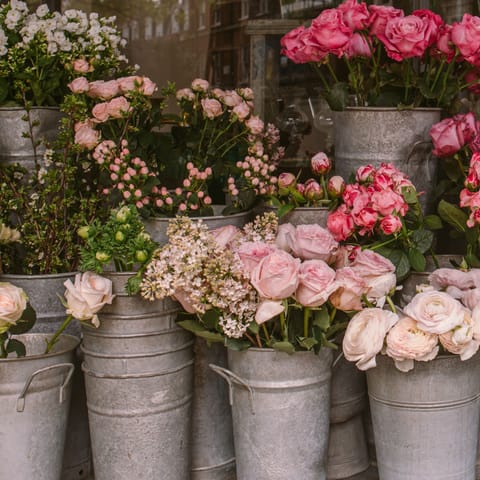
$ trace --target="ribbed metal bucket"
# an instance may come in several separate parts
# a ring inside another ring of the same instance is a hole
[[[74,370],[73,359],[74,351],[80,340],[68,335],[62,335],[50,354],[43,355],[48,335],[42,334],[25,334],[20,337],[26,348],[28,356],[19,358],[15,357],[0,360],[0,427],[2,442],[0,450],[0,478],[20,480],[60,480],[62,471],[62,462],[71,392],[71,378]]]
[[[72,361],[75,365],[75,370],[72,382],[72,397],[64,453],[62,480],[80,480],[87,479],[91,472],[91,450],[84,380],[81,370],[81,353],[78,348]],[[63,273],[61,274],[39,275],[26,275],[4,274],[0,276],[0,281],[6,281],[24,289],[28,296],[29,300],[37,315],[37,320],[31,332],[36,333],[53,333],[60,327],[66,316],[65,308],[58,297],[63,295],[65,291],[64,282],[68,279],[74,280],[75,273]],[[80,339],[81,329],[78,321],[71,321],[65,332]]]
[[[391,163],[404,173],[408,175],[419,192],[425,192],[420,198],[422,205],[427,211],[433,207],[433,188],[435,184],[438,161],[430,154],[432,146],[429,131],[432,125],[440,120],[441,109],[432,109],[422,108],[406,110],[399,110],[395,108],[359,107],[351,107],[343,111],[333,112],[334,125],[335,173],[342,176],[346,179],[361,165],[371,164],[377,168],[383,162]]]
[[[297,352],[292,355],[268,349],[251,348],[244,351],[228,351],[229,370],[213,366],[214,370],[225,378],[230,385],[235,449],[238,480],[291,480],[297,478],[304,480],[325,480],[329,424],[332,351],[323,348],[318,356],[310,352]]]
[[[252,210],[231,215],[221,215],[221,211],[225,208],[225,205],[213,205],[214,215],[207,217],[197,217],[207,224],[210,230],[230,225],[240,228],[250,221],[252,217]],[[146,231],[151,235],[152,239],[159,243],[160,245],[164,245],[168,240],[167,232],[168,224],[171,218],[151,217],[144,221]]]
[[[23,136],[24,133],[30,134],[30,126],[28,121],[24,119],[26,112],[23,108],[9,107],[2,107],[0,110],[0,164],[8,164],[19,163],[24,167],[31,171],[35,163],[35,154],[32,143],[32,139]],[[50,142],[56,138],[58,132],[59,122],[63,115],[57,107],[32,107],[29,114],[32,124],[33,141],[40,142],[36,148],[37,160],[41,158],[45,150],[45,141]]]
[[[327,207],[299,207],[290,211],[279,219],[279,224],[290,223],[296,226],[306,224],[318,224],[326,228],[329,211]],[[264,211],[278,211],[275,207],[265,206]]]
[[[222,344],[216,343],[208,345],[204,339],[196,338],[195,345],[194,387],[192,429],[192,465],[191,480],[235,480],[235,455],[234,451],[232,423],[227,384],[208,367],[212,363],[221,367],[227,367],[227,350]]]
[[[128,296],[124,291],[124,286],[131,273],[103,274],[113,281],[113,290],[116,296],[112,305],[106,305],[99,314],[100,328],[83,326],[84,339],[82,345],[84,356],[84,368],[92,445],[95,480],[111,480],[154,479],[184,480],[190,477],[191,450],[190,441],[193,382],[193,340],[190,334],[176,326],[175,321],[179,306],[171,300],[149,302],[138,296]]]
[[[368,403],[366,388],[366,378],[365,373],[358,370],[354,364],[345,360],[343,356],[337,354],[332,371],[331,391],[330,434],[328,452],[328,479],[343,479],[357,474],[366,470],[369,466],[369,459],[365,432],[363,424],[362,414]]]
[[[390,358],[381,355],[377,356],[377,367],[367,371],[367,377],[378,464],[379,476],[383,480],[474,480],[479,426],[480,402],[480,354],[462,362],[457,355],[445,355],[428,362],[416,362],[413,370],[406,373],[398,371]]]

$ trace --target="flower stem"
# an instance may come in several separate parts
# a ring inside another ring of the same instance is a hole
[[[270,344],[270,336],[267,328],[266,327],[265,323],[262,323],[262,327],[266,340],[267,344]]]
[[[304,337],[307,338],[308,336],[310,312],[310,308],[306,307],[305,307],[303,311],[304,333]]]
[[[395,305],[394,305],[392,300],[388,294],[386,297],[386,300],[390,307],[393,313],[396,313],[396,309]]]
[[[47,345],[44,354],[48,354],[51,350],[57,341],[59,337],[69,324],[73,318],[71,314],[67,316],[67,317],[51,339],[47,342]]]

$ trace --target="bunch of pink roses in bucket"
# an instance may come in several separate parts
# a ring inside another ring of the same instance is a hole
[[[415,361],[430,361],[442,353],[458,354],[461,360],[468,360],[478,351],[480,344],[480,274],[478,270],[463,271],[450,268],[442,268],[434,271],[429,277],[429,284],[421,285],[418,292],[400,313],[374,308],[366,309],[353,316],[346,330],[343,341],[343,351],[347,360],[354,361],[359,369],[366,370],[376,366],[375,356],[381,352],[392,358],[397,368],[404,372],[413,370]]]
[[[395,268],[391,262],[375,252],[367,250],[340,248],[328,230],[318,225],[278,225],[276,215],[270,211],[241,229],[231,226],[209,231],[203,222],[181,217],[171,220],[168,232],[169,242],[155,253],[152,261],[146,268],[141,287],[141,294],[149,300],[162,299],[169,296],[179,301],[189,316],[178,322],[182,327],[211,342],[220,342],[229,348],[268,347],[291,353],[301,350],[312,350],[316,352],[323,346],[335,348],[334,339],[345,327],[348,321],[348,313],[372,305],[383,305],[396,286]]]
[[[341,204],[328,216],[327,225],[336,240],[359,245],[375,250],[391,260],[395,264],[397,277],[400,281],[407,276],[411,268],[417,271],[424,271],[426,262],[424,254],[431,249],[434,237],[431,230],[437,227],[438,222],[435,216],[424,216],[420,207],[417,190],[406,175],[390,164],[384,163],[378,168],[368,165],[359,167],[355,173],[355,182],[346,185],[341,198]]]
[[[346,0],[336,8],[323,10],[311,23],[309,27],[300,26],[287,33],[281,40],[282,53],[295,63],[308,63],[313,65],[319,74],[325,97],[333,110],[342,110],[347,106],[412,106],[449,106],[453,98],[466,89],[478,90],[478,77],[480,38],[479,30],[480,18],[465,13],[462,21],[449,25],[438,15],[427,9],[416,10],[406,16],[404,11],[391,6],[371,5],[355,0]]]

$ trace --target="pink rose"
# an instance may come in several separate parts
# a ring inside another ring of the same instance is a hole
[[[412,12],[412,15],[420,18],[426,25],[425,38],[427,42],[427,46],[430,46],[436,43],[441,27],[445,24],[441,16],[427,9],[420,9]]]
[[[327,51],[321,49],[312,36],[311,30],[306,28],[302,25],[292,30],[282,37],[280,42],[282,47],[281,53],[286,56],[295,63],[300,63],[317,62],[327,55],[329,55]]]
[[[353,215],[353,219],[356,225],[360,227],[359,234],[363,236],[368,234],[372,232],[377,222],[378,218],[378,213],[374,209],[367,207],[358,212],[357,214]]]
[[[300,260],[294,258],[288,253],[282,250],[275,250],[267,256],[262,259],[252,272],[251,282],[261,297],[273,300],[283,300],[293,295],[297,288],[298,284],[298,272],[300,264]]]
[[[226,247],[232,244],[232,242],[240,235],[240,230],[236,226],[232,225],[228,225],[214,229],[209,232],[214,238],[218,245],[222,247]]]
[[[338,286],[335,281],[336,272],[327,265],[323,260],[307,260],[301,264],[299,271],[299,283],[295,295],[297,302],[306,307],[318,307],[322,305],[327,301],[329,296],[335,291]]]
[[[278,187],[281,188],[287,188],[294,187],[296,183],[296,177],[293,173],[287,172],[282,172],[278,177]]]
[[[89,84],[88,80],[84,77],[77,77],[71,82],[67,85],[70,90],[75,94],[79,94],[84,93],[89,91]]]
[[[402,196],[392,190],[383,190],[378,192],[373,193],[371,197],[372,207],[382,215],[384,216],[389,215],[396,213],[404,216],[408,210],[408,205]]]
[[[332,234],[336,241],[343,241],[350,237],[354,233],[355,229],[355,225],[352,216],[348,213],[345,205],[341,205],[338,209],[329,214],[327,221],[327,225],[328,229]]]
[[[463,17],[461,23],[453,23],[451,35],[452,41],[458,48],[460,52],[466,59],[466,60],[474,65],[479,66],[480,34],[480,18],[467,13]]]
[[[391,235],[398,232],[402,229],[402,223],[399,217],[395,215],[388,215],[381,219],[379,226],[382,232],[386,235]]]
[[[376,169],[370,164],[362,166],[360,166],[356,171],[356,178],[357,182],[361,183],[365,183],[370,181],[374,178],[376,171]]]
[[[242,121],[246,119],[250,114],[250,109],[248,105],[244,102],[243,102],[238,105],[235,106],[232,110],[232,114],[237,116],[240,121]]]
[[[358,250],[351,264],[361,275],[366,277],[374,275],[378,275],[387,273],[391,273],[395,271],[395,267],[390,260],[372,250],[367,249],[365,250]]]
[[[452,61],[455,55],[455,48],[453,44],[451,34],[453,29],[452,25],[444,24],[440,27],[436,43],[434,48],[437,54],[441,55],[449,63]]]
[[[431,126],[430,133],[434,148],[432,153],[438,157],[447,157],[455,154],[464,146],[464,142],[457,129],[457,122],[452,118],[447,118]]]
[[[328,262],[332,259],[338,247],[338,244],[331,233],[325,228],[317,224],[308,224],[306,225],[298,225],[295,230],[295,236],[291,240],[290,246],[294,255],[305,260],[314,259],[319,259]]]
[[[430,284],[436,289],[439,290],[444,289],[448,287],[453,286],[461,290],[467,290],[471,288],[480,288],[480,269],[473,269],[468,271],[464,271],[453,268],[438,268],[430,274],[428,279]]]
[[[107,110],[110,117],[115,118],[121,118],[125,116],[131,109],[130,104],[127,99],[123,95],[118,97],[114,98],[108,102],[107,106]]]
[[[418,326],[423,330],[430,333],[443,334],[459,326],[463,323],[464,311],[463,305],[458,301],[445,292],[431,291],[426,291],[415,295],[409,304],[404,307],[404,313],[418,322]]]
[[[324,152],[319,152],[311,158],[310,164],[312,172],[318,175],[325,175],[331,170],[332,166],[332,162]]]
[[[445,349],[451,353],[459,355],[461,360],[464,361],[472,357],[478,350],[480,343],[478,339],[474,339],[474,324],[470,312],[464,308],[463,315],[463,323],[455,328],[439,336],[440,342]]]
[[[92,114],[94,118],[97,122],[105,122],[109,117],[109,110],[107,102],[102,102],[95,105],[92,110]]]
[[[93,149],[99,142],[100,138],[100,133],[97,131],[87,126],[84,126],[75,132],[74,142],[79,145],[89,150]]]
[[[263,300],[258,304],[257,309],[255,315],[255,322],[259,325],[279,315],[284,312],[285,308],[283,302],[279,301],[267,300]]]
[[[468,90],[472,92],[477,95],[480,95],[480,71],[478,70],[474,70],[466,73],[465,78],[465,80],[468,85]]]
[[[291,247],[292,241],[295,237],[295,233],[296,229],[295,226],[290,223],[286,223],[278,226],[277,234],[275,242],[277,247],[287,252],[291,252]]]
[[[250,276],[255,267],[259,264],[261,260],[273,252],[276,249],[273,245],[262,242],[242,242],[236,251],[243,265],[244,271]]]
[[[86,73],[92,71],[93,69],[89,62],[84,59],[80,58],[73,61],[73,70],[78,73]]]
[[[354,315],[348,324],[343,341],[343,351],[346,359],[356,363],[357,368],[361,370],[367,370],[376,366],[375,356],[383,349],[385,336],[389,331],[398,321],[398,316],[392,312],[376,308],[369,308],[361,311]]]
[[[133,76],[122,77],[117,79],[118,86],[121,93],[127,93],[131,91],[137,91],[144,94],[144,95],[149,96],[153,94],[157,88],[155,83],[151,81],[148,77],[144,77],[135,75]]]
[[[390,19],[404,16],[404,12],[402,10],[389,6],[375,5],[371,5],[368,7],[370,12],[369,27],[369,32],[371,36],[376,36],[383,35],[385,31],[386,25]]]
[[[416,321],[408,317],[403,317],[391,328],[387,335],[386,340],[387,345],[386,354],[394,360],[396,367],[401,371],[406,372],[414,369],[414,361],[429,361],[434,359],[437,355],[439,350],[438,343],[438,335],[426,332],[420,329]]]
[[[477,305],[480,305],[480,287],[476,287],[476,288],[469,289],[463,292],[463,294],[461,298],[462,303],[469,309],[473,311]]]
[[[189,313],[197,313],[197,311],[190,297],[185,291],[183,288],[177,288],[173,296],[174,299],[179,302],[184,310]]]
[[[206,80],[198,78],[197,78],[192,81],[191,86],[192,90],[198,92],[205,92],[208,90],[209,86],[209,82]]]
[[[338,176],[333,176],[328,180],[327,185],[327,189],[328,195],[332,198],[339,198],[343,193],[345,189],[345,182],[343,178],[343,177],[336,175]]]
[[[249,119],[245,121],[245,124],[250,131],[253,135],[258,135],[262,133],[264,129],[264,122],[257,116],[252,115]]]
[[[346,311],[351,311],[360,310],[363,308],[362,301],[362,295],[366,293],[367,285],[365,280],[358,271],[350,267],[344,267],[336,271],[336,280],[338,287],[336,291],[330,295],[330,301],[333,306],[339,310]]]
[[[358,3],[357,0],[346,0],[338,6],[338,10],[342,12],[344,22],[349,26],[351,30],[363,30],[367,25],[369,20],[370,14],[365,3],[365,2]]]
[[[234,90],[228,90],[224,92],[224,93],[220,98],[224,104],[231,108],[233,108],[239,105],[244,102],[243,101],[242,97]]]
[[[354,33],[346,46],[345,53],[348,58],[357,57],[371,57],[373,49],[370,39],[359,33]]]
[[[352,29],[345,23],[342,12],[337,9],[325,9],[311,22],[310,30],[312,38],[318,45],[321,50],[336,55],[340,57],[344,52],[353,33]]]
[[[201,100],[201,104],[203,109],[203,113],[207,118],[212,119],[222,115],[223,111],[223,108],[221,104],[218,100],[211,98],[206,98]]]
[[[357,211],[359,211],[367,206],[369,202],[369,195],[367,190],[364,185],[352,184],[347,184],[342,197],[345,204],[348,208],[353,208]]]
[[[112,98],[118,94],[119,90],[118,85],[116,80],[104,81],[100,80],[98,81],[90,82],[89,87],[88,95],[93,98],[98,98],[102,100],[108,100]]]
[[[185,89],[181,89],[176,92],[176,99],[179,101],[184,100],[193,101],[195,98],[195,93],[189,88],[183,88]]]

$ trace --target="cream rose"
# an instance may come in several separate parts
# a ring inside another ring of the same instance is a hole
[[[11,325],[15,325],[18,320],[20,320],[27,305],[28,298],[24,290],[7,282],[0,282],[0,333],[6,332]]]
[[[444,292],[434,291],[427,291],[415,295],[409,304],[405,306],[404,313],[418,322],[418,327],[427,332],[432,333],[443,334],[462,324],[464,316],[464,307],[460,302]]]
[[[367,308],[355,314],[349,322],[343,340],[343,351],[346,359],[355,363],[360,370],[366,370],[376,366],[375,356],[382,350],[387,332],[395,325],[399,318],[395,313],[377,308]]]
[[[351,267],[345,267],[336,271],[337,290],[330,296],[330,301],[335,308],[345,311],[360,310],[362,309],[362,296],[366,291],[367,285],[364,279]]]
[[[67,308],[66,312],[78,320],[83,321],[90,321],[94,326],[99,327],[99,321],[96,314],[102,309],[105,304],[111,304],[114,297],[112,294],[112,281],[92,272],[84,272],[86,273],[76,275],[74,285],[69,279],[63,284],[66,288],[65,297]]]
[[[409,317],[403,317],[394,325],[388,333],[386,339],[387,346],[385,352],[389,356],[394,360],[396,367],[401,371],[406,372],[414,369],[414,361],[426,361],[433,360],[437,355],[439,350],[438,341],[438,335],[426,332],[420,329],[416,321]]]

